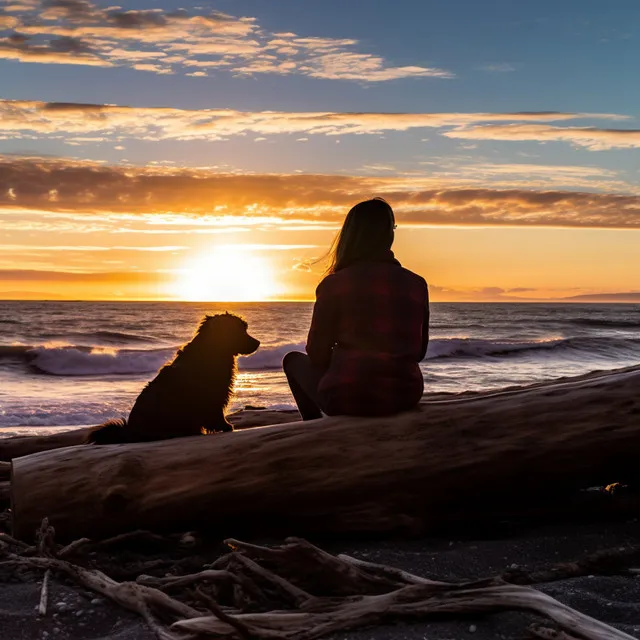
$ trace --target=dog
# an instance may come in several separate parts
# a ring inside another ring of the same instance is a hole
[[[256,351],[261,342],[248,334],[248,326],[245,320],[233,314],[206,315],[192,340],[179,349],[174,359],[162,367],[154,379],[147,384],[138,397],[127,419],[109,421],[91,433],[88,438],[88,443],[99,444],[128,443],[161,440],[209,433],[233,431],[233,426],[225,419],[225,410],[231,397],[237,369],[236,360],[237,355],[247,355]]]

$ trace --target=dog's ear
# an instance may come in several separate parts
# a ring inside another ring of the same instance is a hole
[[[210,315],[205,315],[201,320],[198,326],[197,331],[198,332],[202,331],[208,324],[208,322],[214,317]]]

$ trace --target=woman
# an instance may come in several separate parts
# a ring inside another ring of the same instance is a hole
[[[415,407],[422,396],[424,385],[419,363],[425,356],[428,343],[429,305],[427,284],[423,278],[402,267],[391,250],[396,226],[393,210],[384,199],[376,198],[358,204],[351,209],[331,250],[328,274],[317,287],[313,316],[305,353],[293,352],[284,356],[283,367],[303,420],[319,419],[323,414],[368,416],[392,414]]]

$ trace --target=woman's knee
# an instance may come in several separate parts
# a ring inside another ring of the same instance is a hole
[[[285,370],[291,370],[291,368],[296,366],[296,365],[308,360],[308,355],[305,353],[297,351],[293,351],[286,354],[283,359],[282,365]]]

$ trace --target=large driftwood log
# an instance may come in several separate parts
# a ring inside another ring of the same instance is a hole
[[[65,431],[35,436],[13,436],[8,438],[0,439],[0,478],[4,471],[3,463],[13,459],[45,451],[84,444],[89,434],[101,425],[97,425]],[[248,409],[238,411],[227,416],[228,420],[237,428],[243,428],[295,421],[298,415],[297,411],[281,411]]]
[[[421,409],[393,417],[372,419],[342,417],[252,429],[234,433],[131,445],[73,447],[29,456],[12,461],[12,504],[15,535],[29,538],[46,515],[62,539],[80,536],[99,537],[137,528],[160,530],[212,527],[221,532],[321,534],[422,532],[445,521],[475,518],[493,509],[500,512],[579,488],[616,481],[633,482],[639,477],[640,437],[640,368],[511,392],[422,405]]]
[[[99,427],[95,426],[91,426],[65,431],[60,431],[45,435],[23,436],[14,436],[0,439],[0,462],[8,462],[15,458],[21,457],[44,451],[78,445],[84,443],[90,432]]]

